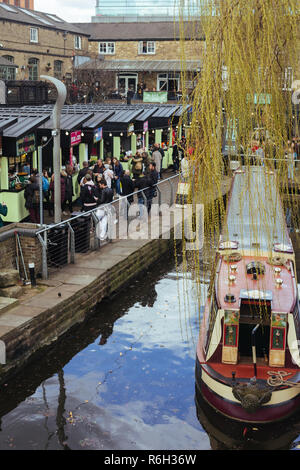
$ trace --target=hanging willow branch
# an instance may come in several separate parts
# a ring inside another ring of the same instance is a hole
[[[234,137],[235,150],[231,158],[238,160],[240,165],[252,165],[254,160],[249,157],[255,150],[256,143],[263,147],[266,168],[276,170],[278,186],[286,194],[291,182],[290,166],[293,150],[290,140],[295,132],[290,83],[284,83],[291,66],[295,74],[300,55],[299,42],[299,0],[179,0],[181,8],[182,74],[183,103],[191,102],[193,109],[192,119],[187,132],[187,157],[193,170],[191,184],[191,200],[202,202],[205,207],[205,239],[208,244],[213,240],[218,240],[225,212],[222,195],[223,180],[230,174],[222,149],[225,136]],[[184,47],[187,37],[198,45],[199,55],[202,65],[193,93],[189,96],[185,84],[186,73]],[[295,206],[295,198],[289,195],[285,203],[291,211],[294,225],[299,226],[299,210]],[[252,198],[259,198],[259,188],[247,188],[254,193]],[[260,237],[253,223],[252,238]],[[186,22],[186,10],[192,12]],[[265,231],[269,230],[267,213]],[[265,185],[269,185],[267,171]]]

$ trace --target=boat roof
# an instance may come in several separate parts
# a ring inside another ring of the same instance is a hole
[[[292,312],[297,298],[297,287],[293,263],[294,259],[293,247],[288,232],[277,183],[276,172],[271,172],[263,167],[249,167],[238,170],[235,174],[227,209],[227,214],[219,246],[220,260],[216,280],[216,293],[220,307],[224,309],[239,309],[242,299],[247,299],[255,301],[271,301],[273,312]],[[280,267],[278,275],[275,269],[277,260]],[[259,274],[254,278],[252,268]],[[226,298],[227,294],[232,297],[229,303]],[[235,265],[234,273],[231,270],[231,265]],[[230,262],[228,255],[234,260]]]
[[[226,310],[239,310],[242,299],[246,299],[263,302],[268,300],[271,301],[272,312],[285,313],[293,312],[297,295],[297,287],[290,260],[285,266],[280,266],[281,272],[277,275],[275,272],[275,266],[269,263],[267,258],[258,258],[262,262],[265,268],[263,275],[259,275],[256,281],[251,274],[247,274],[247,265],[254,261],[259,261],[250,255],[249,257],[244,257],[239,261],[234,263],[237,268],[233,274],[230,270],[230,267],[233,263],[226,263],[223,257],[217,277],[216,292],[220,308]],[[229,293],[235,298],[232,303],[225,302],[225,296]],[[229,277],[234,274],[235,278],[234,282],[229,282]],[[277,279],[282,279],[282,285],[277,285]]]
[[[274,249],[274,244],[291,247],[292,245],[288,233],[277,184],[276,172],[267,171],[264,167],[252,166],[254,167],[244,167],[235,173],[227,210],[227,215],[220,242],[236,242],[238,251],[252,254],[269,255]]]

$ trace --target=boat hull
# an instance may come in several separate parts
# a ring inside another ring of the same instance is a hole
[[[195,397],[196,405],[200,407],[201,398],[205,400],[213,409],[227,417],[234,420],[247,423],[251,423],[264,424],[279,421],[285,419],[300,409],[300,388],[290,387],[280,392],[273,392],[273,394],[277,393],[277,399],[275,405],[271,402],[262,406],[253,413],[247,412],[238,401],[233,398],[231,386],[222,384],[223,389],[227,387],[226,393],[220,394],[220,385],[217,380],[210,377],[209,382],[207,379],[207,373],[197,359],[196,363],[195,384]]]

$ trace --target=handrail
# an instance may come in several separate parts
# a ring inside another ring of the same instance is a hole
[[[177,174],[172,176],[166,179],[158,181],[154,186],[150,186],[141,190],[139,190],[125,196],[122,196],[115,200],[109,203],[103,204],[92,209],[88,211],[85,211],[69,219],[67,219],[56,224],[47,225],[45,226],[41,229],[36,232],[36,234],[41,234],[51,229],[58,227],[67,223],[71,220],[72,220],[72,222],[78,218],[79,218],[86,215],[92,215],[98,208],[105,209],[114,204],[126,199],[126,201],[128,197],[134,196],[140,193],[143,195],[144,191],[160,185],[166,182],[170,182],[172,180],[181,176],[181,172]]]

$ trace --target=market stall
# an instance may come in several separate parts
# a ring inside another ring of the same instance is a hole
[[[8,213],[6,217],[2,217],[4,222],[19,222],[28,216],[28,212],[25,207],[24,190],[32,169],[37,168],[37,151],[36,128],[48,119],[47,115],[42,116],[29,116],[25,117],[15,116],[11,124],[3,130],[2,143],[1,169],[0,186],[0,202],[5,202],[8,208]]]

